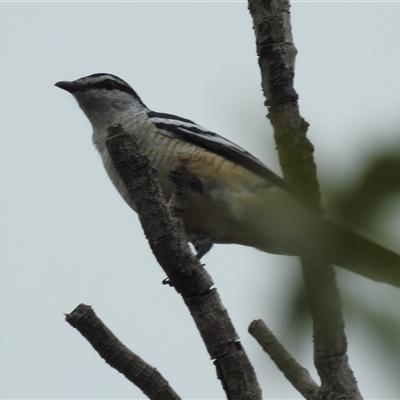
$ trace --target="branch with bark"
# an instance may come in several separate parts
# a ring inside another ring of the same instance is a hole
[[[143,229],[156,258],[168,277],[168,283],[181,295],[193,318],[206,346],[228,399],[261,399],[261,392],[255,373],[209,275],[188,246],[182,219],[190,195],[191,181],[190,173],[183,168],[175,171],[175,190],[169,202],[164,200],[154,169],[150,167],[147,158],[139,152],[133,135],[118,126],[109,129],[109,136],[106,143],[110,158],[136,206]],[[299,114],[298,97],[293,85],[296,49],[293,43],[288,0],[249,0],[249,9],[253,19],[263,90],[284,176],[316,209],[320,209],[320,195],[312,146],[306,135],[308,124]],[[339,293],[336,286],[334,270],[331,266],[314,259],[302,258],[303,272],[313,323],[315,365],[321,379],[320,388],[311,378],[307,370],[297,363],[262,321],[253,321],[249,330],[297,390],[307,399],[361,399],[355,378],[348,364],[347,347]],[[139,387],[152,399],[180,398],[157,371],[124,346],[96,316],[90,307],[82,305],[67,316],[67,321],[80,331],[106,361]]]
[[[229,399],[261,399],[261,391],[253,368],[241,344],[227,311],[223,305],[210,277],[200,262],[191,251],[188,245],[181,217],[187,204],[190,193],[191,177],[186,169],[178,169],[179,179],[174,179],[176,187],[169,203],[164,199],[154,170],[149,164],[147,157],[140,153],[133,135],[128,132],[124,132],[120,126],[109,128],[109,136],[107,140],[107,148],[114,165],[136,205],[143,229],[155,256],[168,278],[168,283],[180,293],[191,314],[216,368],[217,375]],[[108,356],[109,340],[106,335],[102,337],[96,337],[96,349],[104,359]],[[112,359],[105,360],[121,373],[125,373],[117,367],[126,365],[128,360],[115,364]],[[68,316],[69,322],[74,319]],[[84,335],[88,340],[90,335]]]
[[[306,135],[308,124],[299,114],[298,96],[294,88],[294,72],[295,58],[297,51],[294,45],[290,20],[290,7],[289,0],[269,0],[257,1],[249,0],[248,5],[253,21],[258,57],[262,80],[262,87],[268,108],[268,116],[274,129],[274,136],[284,177],[289,183],[298,188],[300,193],[319,209],[320,194],[316,166],[313,156],[313,147]],[[340,297],[337,287],[333,267],[317,260],[303,257],[301,261],[309,306],[313,320],[314,354],[314,361],[321,380],[321,386],[318,398],[331,399],[362,399],[355,378],[348,362],[346,335],[345,337]]]
[[[271,358],[289,381],[306,399],[312,400],[317,398],[320,390],[319,386],[314,382],[309,373],[309,372],[296,361],[273,334],[262,320],[254,320],[249,327],[249,332],[257,341],[263,349]]]
[[[153,367],[142,359],[136,354],[127,348],[96,315],[91,307],[83,304],[81,304],[69,314],[66,315],[66,321],[80,332],[107,363],[121,373],[147,395],[149,399],[156,400],[179,400],[181,399],[175,392],[164,377]]]

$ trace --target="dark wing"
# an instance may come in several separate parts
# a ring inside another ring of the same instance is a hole
[[[291,193],[296,194],[294,188],[289,185],[280,177],[267,168],[262,162],[241,147],[217,134],[206,129],[198,125],[192,121],[175,115],[149,111],[148,116],[153,123],[160,129],[166,130],[172,133],[178,138],[210,151],[221,156],[250,170],[256,174],[262,177],[274,185],[278,186]]]

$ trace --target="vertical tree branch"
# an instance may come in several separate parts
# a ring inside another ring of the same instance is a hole
[[[274,129],[274,136],[284,177],[289,183],[295,186],[315,207],[319,208],[320,193],[317,178],[317,171],[313,156],[314,148],[306,136],[308,124],[299,114],[298,97],[293,85],[296,49],[293,42],[289,8],[289,0],[263,0],[257,1],[249,0],[248,5],[253,21],[262,80],[262,87],[268,108],[268,116]],[[341,303],[335,280],[333,267],[317,260],[303,258],[302,264],[308,299],[313,320],[314,352],[314,361],[321,379],[319,398],[330,399],[361,399],[357,384],[349,365],[346,353],[347,347],[341,308]]]
[[[297,188],[317,205],[320,197],[319,187],[316,174],[316,167],[313,156],[314,147],[306,136],[309,124],[300,116],[298,104],[298,96],[293,86],[296,49],[293,42],[288,0],[271,0],[253,1],[249,0],[249,9],[253,19],[259,63],[262,77],[262,87],[268,109],[268,116],[274,129],[274,136],[277,146],[280,163],[285,179]]]

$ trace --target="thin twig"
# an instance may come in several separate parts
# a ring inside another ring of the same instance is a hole
[[[138,387],[149,399],[156,400],[180,400],[180,398],[171,387],[166,379],[153,367],[125,346],[96,315],[91,307],[83,304],[81,304],[69,314],[66,315],[66,320],[71,326],[75,328],[82,334],[105,361]]]
[[[251,323],[249,327],[249,333],[256,339],[263,349],[271,358],[289,381],[307,400],[314,400],[317,398],[319,391],[319,387],[311,377],[307,369],[301,366],[291,355],[278,340],[262,320],[256,320]]]

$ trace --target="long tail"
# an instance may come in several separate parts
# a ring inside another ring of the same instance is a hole
[[[270,191],[261,196],[253,196],[253,201],[247,196],[238,207],[240,222],[235,229],[230,232],[231,236],[230,241],[258,248],[267,252],[312,257],[329,262],[376,281],[387,283],[394,286],[400,287],[400,255],[366,238],[352,230],[307,209],[301,205],[290,196]]]
[[[400,255],[372,241],[353,231],[348,228],[331,221],[323,219],[321,222],[321,229],[316,229],[322,234],[316,241],[319,247],[317,254],[334,264],[376,281],[387,283],[394,286],[400,287]]]

